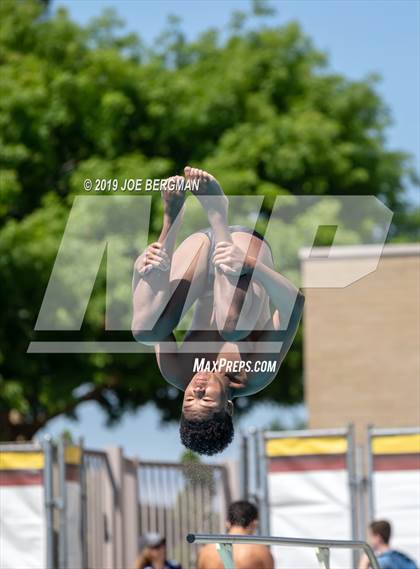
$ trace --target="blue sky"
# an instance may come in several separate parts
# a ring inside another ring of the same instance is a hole
[[[285,0],[270,3],[277,8],[277,15],[264,22],[282,24],[296,19],[318,47],[328,53],[331,69],[353,79],[359,79],[372,72],[378,72],[382,78],[379,90],[392,113],[394,124],[389,130],[388,146],[413,153],[418,171],[420,162],[420,3],[414,0],[321,0]],[[195,1],[161,0],[147,1],[60,0],[53,2],[52,7],[65,6],[75,20],[83,24],[107,7],[113,7],[127,23],[127,30],[137,32],[146,43],[152,42],[162,30],[169,14],[180,15],[186,35],[191,39],[208,27],[225,27],[233,10],[249,10],[250,2],[240,0],[199,0]],[[145,459],[177,459],[182,452],[176,425],[161,428],[158,415],[151,404],[126,418],[114,429],[104,429],[104,415],[92,404],[86,404],[80,411],[80,421],[76,423],[60,418],[49,424],[48,431],[56,434],[68,427],[76,436],[83,435],[89,447],[103,447],[117,444],[123,446],[129,455],[137,455]],[[293,413],[271,406],[261,406],[251,413],[236,427],[264,426],[277,417],[292,424],[295,417],[301,418],[305,413],[301,407]],[[238,451],[237,440],[220,458],[234,458]],[[418,194],[413,187],[410,192],[411,200]],[[281,381],[281,374],[275,381]]]
[[[408,151],[414,155],[418,170],[420,162],[420,2],[413,0],[279,0],[269,2],[277,11],[276,16],[261,20],[267,24],[283,24],[292,20],[298,21],[304,30],[313,40],[316,46],[328,54],[331,68],[353,79],[359,79],[372,72],[377,72],[383,79],[378,89],[392,112],[394,123],[389,132],[389,146]],[[127,30],[138,33],[146,43],[152,42],[160,33],[165,26],[168,15],[173,14],[180,16],[187,37],[192,38],[210,27],[225,27],[233,11],[238,10],[249,11],[250,2],[242,0],[122,0],[54,0],[51,9],[64,5],[76,21],[85,24],[93,17],[98,16],[104,8],[113,8],[127,24]]]

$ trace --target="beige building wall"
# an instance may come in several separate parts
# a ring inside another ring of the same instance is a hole
[[[420,247],[416,245],[387,245],[384,249],[376,270],[367,276],[344,288],[305,288],[309,284],[320,281],[327,272],[341,275],[358,270],[362,266],[372,266],[374,247],[341,247],[334,259],[325,260],[326,250],[322,248],[313,248],[310,257],[303,251],[301,255],[303,284],[306,298],[304,318],[304,352],[305,398],[309,415],[309,428],[326,428],[344,426],[350,422],[355,422],[357,439],[361,442],[367,424],[383,427],[416,426],[420,423]]]

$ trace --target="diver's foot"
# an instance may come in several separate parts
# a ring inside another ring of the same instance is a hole
[[[161,190],[161,194],[164,204],[164,212],[173,222],[181,210],[185,200],[185,180],[183,176],[173,176],[164,181],[165,183]]]
[[[190,181],[190,189],[193,194],[196,195],[202,205],[206,211],[215,210],[225,214],[227,213],[228,201],[219,183],[214,176],[203,170],[187,166],[184,168],[185,178]]]

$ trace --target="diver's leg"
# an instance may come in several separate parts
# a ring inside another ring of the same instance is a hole
[[[254,282],[250,285],[252,278],[250,274],[240,275],[243,262],[239,262],[240,267],[236,273],[232,275],[223,270],[216,269],[214,283],[214,304],[213,317],[220,335],[227,340],[235,340],[245,337],[253,330],[261,312],[262,306],[267,304],[265,291],[261,286]],[[198,185],[191,188],[192,193],[196,195],[206,212],[213,232],[216,248],[220,245],[231,247],[235,245],[243,249],[244,259],[247,253],[255,258],[261,255],[269,256],[271,262],[271,254],[267,245],[257,237],[243,232],[231,235],[228,224],[228,201],[218,181],[209,173],[199,169],[187,166],[184,170],[186,178]]]
[[[134,292],[134,314],[132,328],[135,337],[140,343],[155,344],[168,336],[176,327],[183,315],[206,290],[208,277],[208,255],[209,241],[203,233],[196,233],[184,240],[172,255],[170,271],[163,280],[160,275],[161,271],[151,271],[141,278]]]
[[[232,237],[228,225],[228,211],[229,203],[219,183],[212,175],[205,171],[187,166],[184,170],[186,178],[192,183],[191,191],[198,199],[206,212],[212,232],[214,236],[214,241],[216,246],[221,243],[232,244]],[[214,297],[212,321],[215,323],[221,336],[224,337],[225,329],[230,327],[230,306],[235,294],[238,278],[229,276],[222,271],[216,269],[215,274],[213,292]]]
[[[184,313],[202,293],[207,282],[209,241],[203,233],[196,233],[190,236],[175,250],[176,236],[182,219],[184,196],[174,191],[162,192],[165,206],[162,231],[157,242],[148,247],[135,263],[133,299],[133,314],[132,329],[134,337],[141,343],[154,344],[166,337],[173,331]]]

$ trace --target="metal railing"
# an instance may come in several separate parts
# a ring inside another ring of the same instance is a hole
[[[292,538],[261,536],[254,536],[214,534],[188,534],[186,538],[187,542],[191,544],[208,544],[212,543],[216,545],[224,565],[225,569],[235,569],[232,553],[232,544],[251,544],[299,547],[304,547],[315,548],[320,569],[330,569],[330,548],[358,550],[356,549],[361,549],[366,553],[372,569],[380,569],[378,562],[372,549],[366,542],[354,540],[335,540],[313,539]]]

